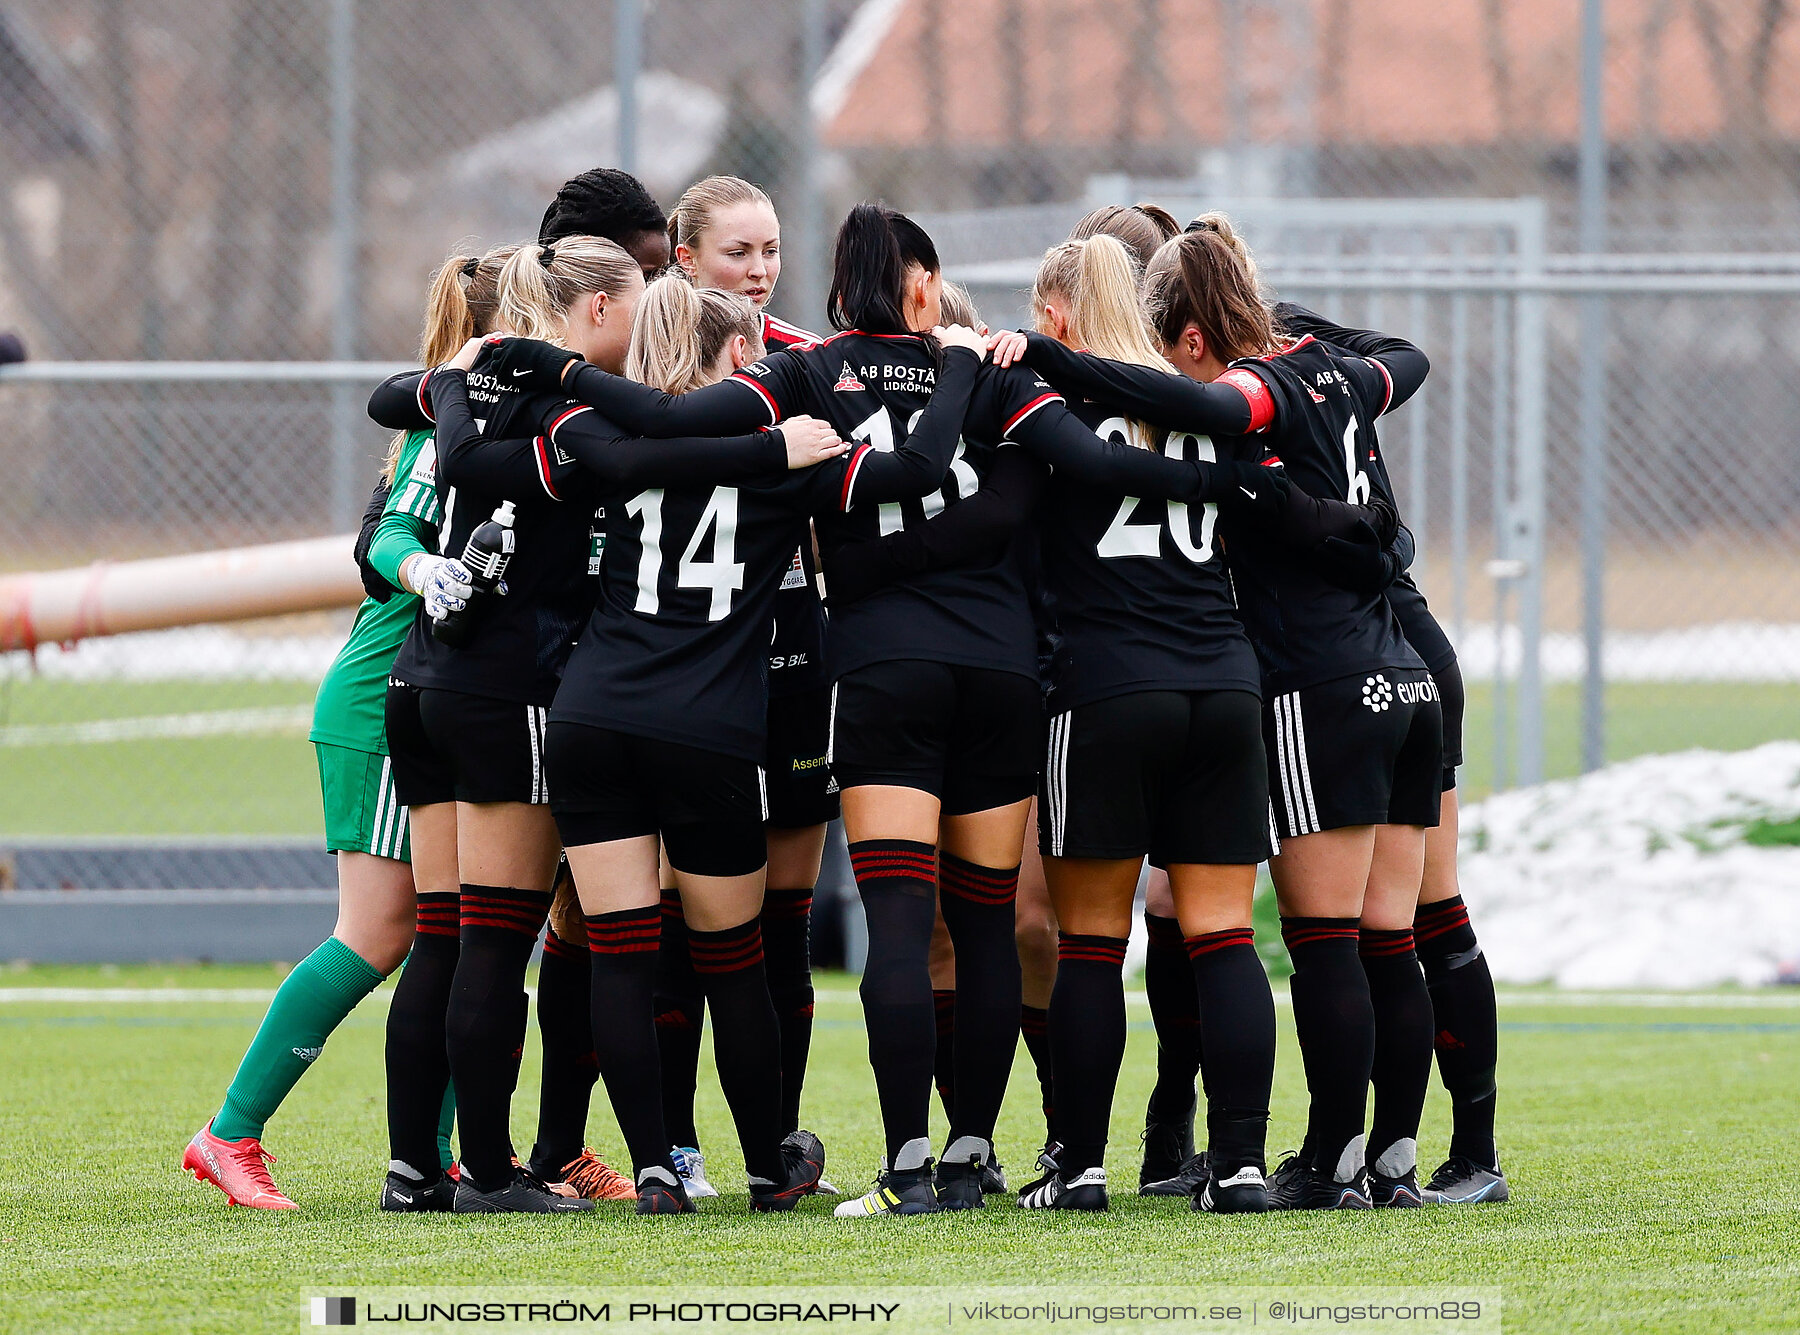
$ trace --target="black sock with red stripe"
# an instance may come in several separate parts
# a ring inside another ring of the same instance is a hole
[[[652,1165],[669,1169],[670,1139],[664,1124],[658,1044],[653,1015],[653,998],[660,933],[660,912],[657,905],[584,916],[589,943],[591,1020],[597,1063],[633,1164],[633,1176]]]
[[[670,887],[662,891],[660,910],[660,934],[655,985],[654,1015],[661,1070],[663,1115],[673,1143],[686,1148],[699,1148],[694,1111],[705,1014],[704,989],[693,967],[679,893]]]
[[[1427,979],[1433,1009],[1434,1043],[1441,1080],[1452,1100],[1453,1124],[1450,1153],[1469,1157],[1490,1168],[1498,1168],[1494,1137],[1497,1049],[1497,1010],[1492,976],[1469,919],[1464,900],[1460,895],[1418,907],[1414,923],[1415,945]]]
[[[780,1153],[782,1077],[779,1024],[770,998],[760,919],[754,918],[733,928],[711,932],[689,930],[689,945],[696,971],[704,987],[713,1015],[715,1060],[722,1090],[733,1116],[749,1176],[773,1182],[782,1182],[786,1170]]]
[[[444,1026],[451,986],[460,952],[459,896],[454,893],[419,894],[415,941],[392,995],[386,1023],[385,1057],[390,1158],[405,1165],[423,1181],[435,1181],[438,1163],[437,1131],[449,1075]]]
[[[940,856],[939,904],[955,950],[956,1002],[954,1069],[954,1111],[947,1144],[967,1135],[992,1141],[1019,1040],[1022,978],[1015,933],[1015,906],[1019,867],[994,868],[978,865],[946,852]]]
[[[591,971],[587,950],[564,941],[552,928],[545,934],[537,987],[537,1017],[543,1057],[537,1136],[528,1162],[534,1171],[549,1181],[561,1181],[564,1168],[582,1153],[592,1090],[599,1076],[593,1048],[589,998]]]
[[[1276,1023],[1270,982],[1255,948],[1252,930],[1247,927],[1217,931],[1186,939],[1184,945],[1198,1006],[1199,1049],[1207,1099],[1208,1152],[1213,1173],[1223,1179],[1245,1167],[1264,1169],[1269,1105],[1276,1051]]]
[[[1055,1086],[1058,1091],[1057,1129],[1065,1147],[1059,1163],[1065,1181],[1103,1163],[1114,1093],[1125,1049],[1127,1026],[1122,974],[1127,938],[1059,932],[1057,974],[1049,1010],[1049,1034]]]
[[[1040,1100],[1046,1128],[1045,1140],[1047,1144],[1056,1139],[1053,1063],[1048,1030],[1049,1009],[1020,1005],[1020,1030],[1021,1038],[1031,1057],[1040,1088]]]
[[[813,890],[809,888],[766,890],[761,917],[768,987],[780,1030],[780,1063],[782,1074],[782,1129],[784,1134],[799,1127],[799,1110],[809,1056],[815,998],[810,965],[809,936]]]
[[[1290,995],[1310,1095],[1307,1141],[1312,1147],[1312,1163],[1329,1177],[1339,1176],[1339,1167],[1359,1167],[1374,1049],[1374,1019],[1367,978],[1358,954],[1359,924],[1356,918],[1282,917],[1282,934],[1294,967]]]
[[[936,1039],[928,956],[935,919],[936,849],[931,843],[881,838],[851,843],[848,850],[868,925],[868,954],[859,990],[864,1007],[870,1057],[878,1093],[889,1163],[895,1162],[906,1143],[929,1135],[929,1107]]]
[[[495,1190],[510,1181],[513,1174],[509,1113],[528,1021],[528,1000],[523,987],[530,956],[547,919],[552,897],[547,891],[465,884],[460,889],[460,950],[446,1014],[447,1054],[455,1086],[462,1168],[480,1190]]]
[[[1389,1177],[1398,1177],[1417,1166],[1417,1137],[1432,1066],[1432,1020],[1431,999],[1414,946],[1412,929],[1389,930],[1362,928],[1359,949],[1369,988],[1375,1023],[1375,1043],[1371,1082],[1374,1097],[1368,1148],[1370,1169]]]
[[[1201,1029],[1194,973],[1178,920],[1145,912],[1144,919],[1149,938],[1144,974],[1146,996],[1157,1039],[1157,1079],[1148,1103],[1147,1121],[1158,1123],[1185,1123],[1195,1109],[1195,1084],[1201,1068]]]
[[[934,1081],[947,1121],[954,1122],[954,1084],[955,1018],[956,993],[954,989],[934,989],[932,993],[936,1036],[934,1067]]]

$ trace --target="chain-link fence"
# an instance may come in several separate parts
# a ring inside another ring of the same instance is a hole
[[[921,215],[993,324],[1017,322],[1036,256],[1092,204],[1154,199],[1184,216],[1221,204],[1244,221],[1275,292],[1415,338],[1437,367],[1420,401],[1384,424],[1383,443],[1422,546],[1422,579],[1461,647],[1471,691],[1471,787],[1481,790],[1643,751],[1800,735],[1800,526],[1795,515],[1800,320],[1800,16],[1788,0],[1480,0],[678,0],[431,7],[362,0],[0,0],[0,331],[17,330],[37,360],[402,359],[410,355],[427,273],[453,245],[528,237],[558,184],[589,165],[632,164],[666,206],[700,174],[729,170],[765,184],[784,218],[785,268],[773,309],[818,329],[830,229],[851,200],[878,196]],[[366,380],[184,379],[165,367],[155,379],[0,383],[0,570],[37,569],[342,530],[360,502],[382,439],[360,416]],[[274,710],[301,711],[339,623],[319,621],[270,640],[203,628],[129,646],[9,660],[0,723],[8,791],[2,830],[84,829],[310,830],[309,761],[298,732],[268,733]],[[211,715],[265,729],[239,784],[212,784],[229,750],[192,735],[102,739],[92,721]],[[201,669],[249,657],[260,682]],[[1601,43],[1582,30],[1583,10],[1602,13]]]

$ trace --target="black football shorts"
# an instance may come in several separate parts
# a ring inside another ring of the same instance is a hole
[[[752,761],[707,750],[573,722],[553,722],[548,731],[548,770],[555,794],[551,806],[563,844],[569,848],[649,835],[660,835],[671,867],[693,875],[726,877],[752,874],[766,863],[766,798],[762,768]]]
[[[511,802],[542,805],[549,800],[544,761],[547,708],[435,688],[418,688],[390,678],[385,707],[385,722],[397,796],[410,808],[451,800],[473,803]]]
[[[1041,694],[1036,680],[1015,673],[922,660],[896,660],[872,664],[839,677],[833,688],[829,762],[841,786],[885,785],[915,788],[939,797],[945,815],[970,814],[1027,800],[1035,790],[1043,725]]]
[[[1038,810],[1039,850],[1048,857],[1130,859],[1147,855],[1154,866],[1256,864],[1271,855],[1268,792],[1259,696],[1245,690],[1135,692],[1076,707],[1050,718]]]
[[[826,757],[830,739],[831,693],[829,686],[798,693],[769,698],[765,763],[768,803],[768,824],[774,828],[799,829],[828,823],[839,815],[839,788]]]
[[[1337,828],[1376,824],[1437,825],[1442,784],[1442,711],[1437,684],[1424,669],[1388,667],[1330,681],[1272,697],[1264,706],[1263,723],[1269,785],[1279,838],[1286,839]]]
[[[1463,742],[1465,698],[1464,687],[1454,646],[1417,588],[1409,579],[1393,585],[1388,592],[1388,600],[1410,645],[1425,663],[1438,687],[1443,711],[1443,767],[1442,792],[1456,788],[1456,770],[1464,763]]]

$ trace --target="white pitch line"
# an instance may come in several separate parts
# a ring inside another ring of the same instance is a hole
[[[259,707],[180,714],[104,719],[62,724],[26,724],[0,727],[0,747],[106,743],[157,738],[180,738],[223,735],[304,731],[310,726],[313,711],[310,705]]]
[[[1497,999],[1502,1007],[1737,1009],[1800,1009],[1800,989],[1792,993],[1712,993],[1500,992]],[[239,988],[174,988],[0,987],[0,1003],[147,1004],[181,1003],[222,1004],[266,1004],[274,997],[274,990]],[[861,1004],[858,992],[823,988],[815,993],[816,1003],[851,1005]],[[1140,1008],[1148,1007],[1147,996],[1140,992],[1126,992],[1127,1005]],[[1290,1004],[1287,991],[1276,989],[1273,996],[1278,1005]],[[385,992],[372,994],[383,999]]]
[[[18,988],[0,988],[0,1002],[118,1004],[191,1003],[268,1003],[274,996],[274,990],[214,988],[139,988],[22,987]]]
[[[1527,1006],[1566,1006],[1572,1008],[1606,1008],[1800,1009],[1800,989],[1785,993],[1699,993],[1519,992],[1500,991],[1497,998],[1500,1007]],[[861,999],[855,991],[819,990],[814,994],[817,1002],[847,1004],[858,1003]],[[1125,996],[1128,1007],[1147,1008],[1149,1003],[1145,992],[1127,991]],[[1290,997],[1286,989],[1276,988],[1273,994],[1277,1005],[1290,1005]]]

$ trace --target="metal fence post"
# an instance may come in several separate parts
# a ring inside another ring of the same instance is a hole
[[[1468,609],[1469,509],[1468,455],[1469,443],[1469,345],[1468,294],[1458,291],[1450,297],[1450,518],[1451,606],[1455,642],[1464,644]]]
[[[358,280],[356,141],[355,0],[329,0],[331,255],[335,290],[330,344],[332,360],[346,363],[356,357]],[[341,528],[354,524],[357,513],[356,443],[357,409],[351,384],[340,382],[331,387],[331,516]]]
[[[1493,573],[1493,727],[1492,788],[1497,791],[1513,786],[1511,715],[1512,683],[1507,662],[1507,634],[1512,620],[1512,590],[1516,577],[1510,568],[1517,559],[1517,538],[1513,522],[1514,422],[1509,391],[1514,382],[1512,329],[1516,321],[1517,294],[1496,291],[1491,301],[1492,331],[1490,386],[1491,497],[1495,560],[1490,568]]]
[[[1543,777],[1545,710],[1542,655],[1545,571],[1547,372],[1546,298],[1541,289],[1546,243],[1546,207],[1541,199],[1524,201],[1518,233],[1521,289],[1516,305],[1516,391],[1515,556],[1524,562],[1518,608],[1521,650],[1518,683],[1517,754],[1518,782],[1524,786],[1539,783]]]
[[[1406,506],[1408,521],[1417,545],[1413,572],[1416,578],[1424,578],[1430,546],[1429,531],[1427,426],[1429,407],[1423,388],[1412,402],[1408,425],[1408,496]],[[1423,291],[1415,291],[1410,295],[1408,336],[1419,346],[1430,346],[1427,298]]]
[[[802,326],[824,330],[825,285],[823,281],[824,228],[819,180],[819,158],[818,111],[812,103],[824,57],[825,0],[805,0],[800,10],[802,107],[797,144],[800,161],[796,193],[794,271],[790,280],[797,292],[793,307]]]
[[[638,79],[641,63],[643,0],[616,0],[615,25],[615,88],[617,96],[617,155],[619,168],[628,173],[637,172],[638,124]]]
[[[1580,538],[1585,659],[1581,716],[1581,767],[1584,772],[1600,768],[1605,756],[1604,589],[1607,535],[1606,349],[1607,327],[1606,296],[1594,292],[1581,297],[1579,409],[1580,458]],[[1603,101],[1604,30],[1603,0],[1584,0],[1582,16],[1582,92],[1579,170],[1579,246],[1584,255],[1593,256],[1606,249],[1607,169]]]

